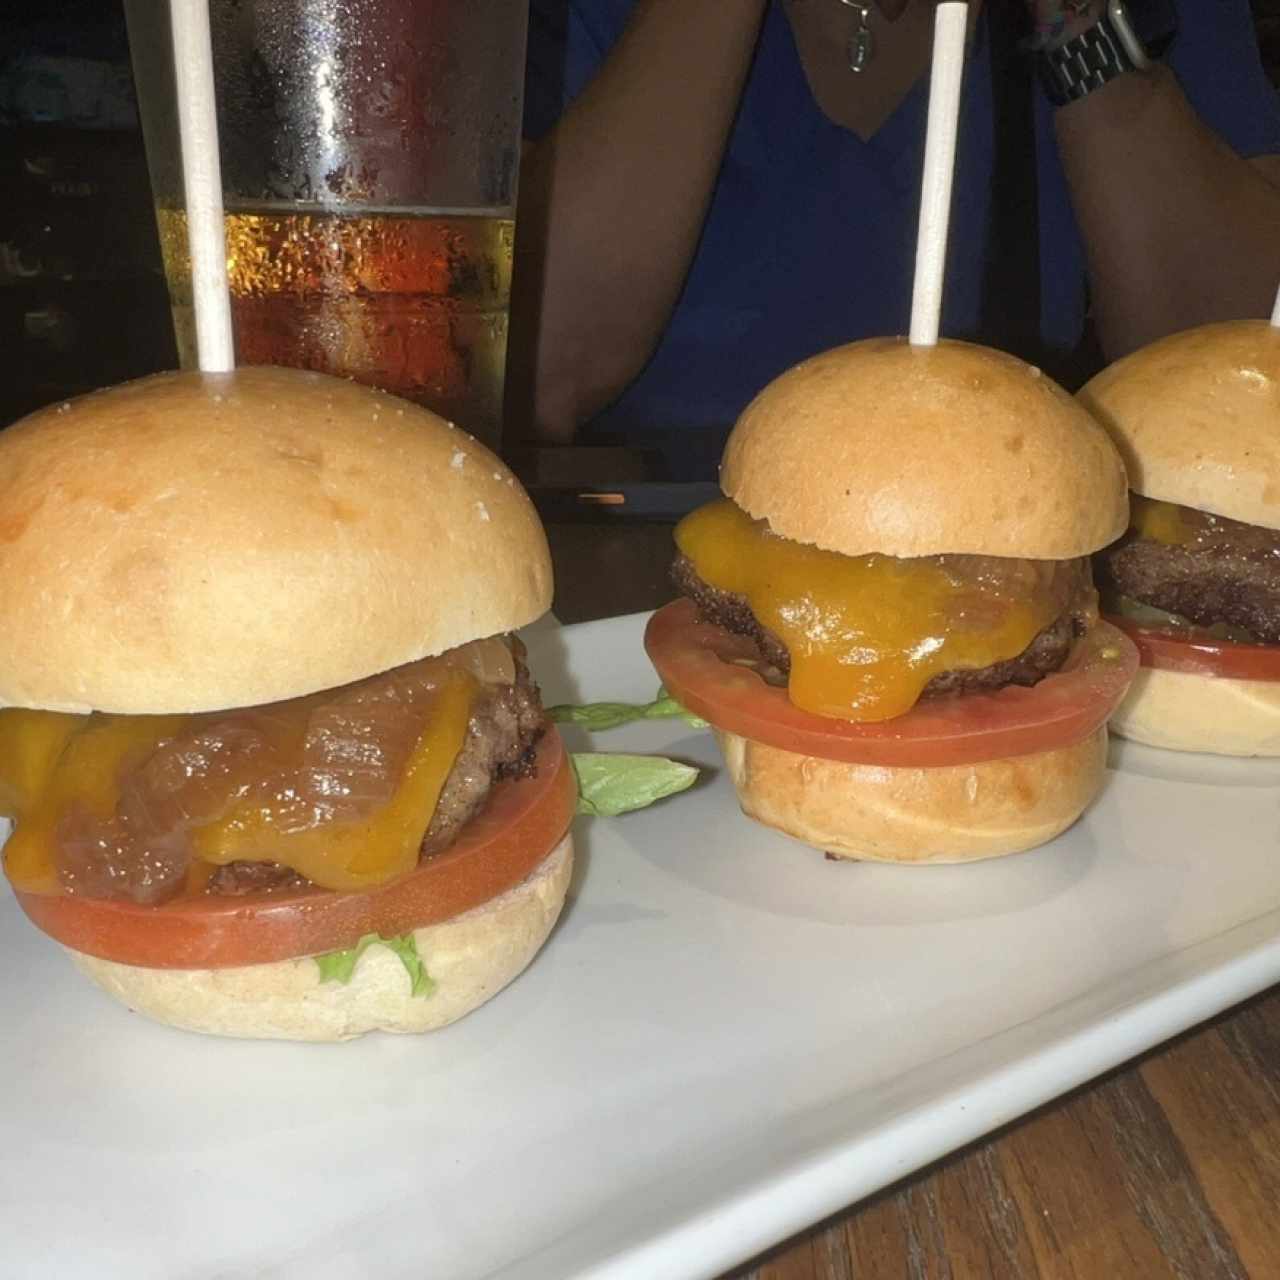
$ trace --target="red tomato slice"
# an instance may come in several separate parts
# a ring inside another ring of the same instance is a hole
[[[1142,666],[1204,676],[1263,681],[1280,681],[1280,646],[1237,642],[1218,638],[1196,628],[1156,627],[1139,624],[1125,618],[1108,615],[1108,621],[1124,631],[1137,646]]]
[[[755,656],[754,644],[698,619],[694,602],[682,599],[660,609],[648,623],[645,647],[667,690],[686,707],[722,730],[804,755],[888,767],[929,767],[981,762],[1059,748],[1084,739],[1105,722],[1123,696],[1138,666],[1137,651],[1121,632],[1100,621],[1076,644],[1063,668],[1029,688],[1010,686],[993,693],[970,693],[922,700],[906,714],[886,722],[862,723],[818,716],[796,707],[781,688],[771,686],[741,661]]]
[[[484,811],[468,823],[455,843],[402,878],[370,890],[346,893],[313,888],[287,893],[264,893],[241,897],[198,895],[177,898],[157,907],[65,895],[14,890],[21,906],[36,926],[70,948],[109,960],[153,968],[218,968],[269,962],[345,948],[372,931],[388,937],[452,917],[485,902],[523,880],[567,832],[576,807],[577,785],[559,734],[551,728],[538,745],[535,777],[497,784]]]

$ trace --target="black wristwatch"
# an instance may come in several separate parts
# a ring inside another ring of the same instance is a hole
[[[1046,94],[1054,105],[1059,107],[1082,98],[1123,74],[1146,69],[1168,49],[1177,32],[1177,15],[1171,0],[1107,0],[1104,11],[1092,26],[1057,47],[1041,50],[1037,54],[1038,69]]]

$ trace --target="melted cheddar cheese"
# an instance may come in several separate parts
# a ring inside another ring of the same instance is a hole
[[[181,728],[183,716],[81,716],[49,712],[8,709],[0,712],[0,740],[5,744],[0,755],[0,796],[6,797],[5,812],[16,820],[16,828],[4,848],[5,869],[11,881],[20,888],[50,890],[56,887],[55,831],[62,816],[73,802],[95,817],[105,817],[113,812],[119,799],[121,777],[162,742]],[[51,744],[61,741],[60,749],[54,751]]]
[[[476,680],[459,670],[440,688],[428,720],[411,753],[400,784],[390,801],[362,820],[316,826],[304,831],[289,831],[289,806],[276,803],[240,806],[218,822],[205,825],[194,833],[194,848],[200,860],[220,866],[239,859],[282,862],[315,883],[341,891],[368,887],[405,873],[416,864],[422,839],[466,732]]]
[[[1204,514],[1179,505],[1130,494],[1131,527],[1139,536],[1165,545],[1184,546],[1195,541],[1204,524]]]
[[[1048,591],[1010,594],[960,571],[944,557],[902,559],[876,554],[852,557],[784,539],[726,499],[692,512],[676,527],[676,544],[706,584],[745,597],[758,621],[784,641],[790,656],[789,697],[797,706],[820,715],[862,721],[888,720],[911,709],[932,677],[948,670],[982,668],[1017,656],[1061,612],[1061,602]]]
[[[7,709],[0,712],[0,794],[0,813],[11,815],[29,812],[52,774],[56,763],[70,739],[84,724],[86,717],[37,710]]]
[[[181,833],[190,842],[192,857],[185,881],[189,890],[201,889],[216,866],[238,859],[276,862],[292,868],[314,883],[335,890],[359,889],[385,882],[412,868],[446,779],[464,741],[479,680],[466,669],[449,670],[431,694],[423,722],[391,798],[356,821],[299,824],[286,796],[255,792],[213,820]],[[31,891],[51,891],[59,885],[57,841],[59,823],[72,807],[104,820],[117,812],[126,780],[164,743],[189,731],[202,717],[174,716],[73,715],[6,708],[0,712],[0,811],[16,819],[16,827],[4,850],[5,871],[16,886]],[[277,746],[299,747],[314,699],[299,699],[276,707],[271,730]]]

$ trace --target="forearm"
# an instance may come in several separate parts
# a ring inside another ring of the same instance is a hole
[[[1110,360],[1168,333],[1216,320],[1269,314],[1280,272],[1280,190],[1201,123],[1169,70],[1158,66],[1147,72],[1126,75],[1056,113],[1057,140],[1087,255],[1094,315],[1104,352]]]
[[[644,365],[666,325],[691,261],[749,64],[765,0],[642,0],[621,40],[595,78],[549,135],[528,149],[522,166],[512,333],[514,366],[530,381],[535,423],[542,437],[568,439],[579,423],[609,402]]]

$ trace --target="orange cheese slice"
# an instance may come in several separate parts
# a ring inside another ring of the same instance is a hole
[[[847,556],[779,537],[730,501],[718,501],[689,514],[676,528],[676,542],[706,584],[745,597],[758,621],[784,641],[790,656],[789,697],[797,706],[820,715],[859,721],[884,721],[909,711],[933,676],[949,670],[981,668],[1019,655],[1062,608],[1051,591],[1012,596],[995,585],[990,591],[942,557],[902,559],[881,555]]]

